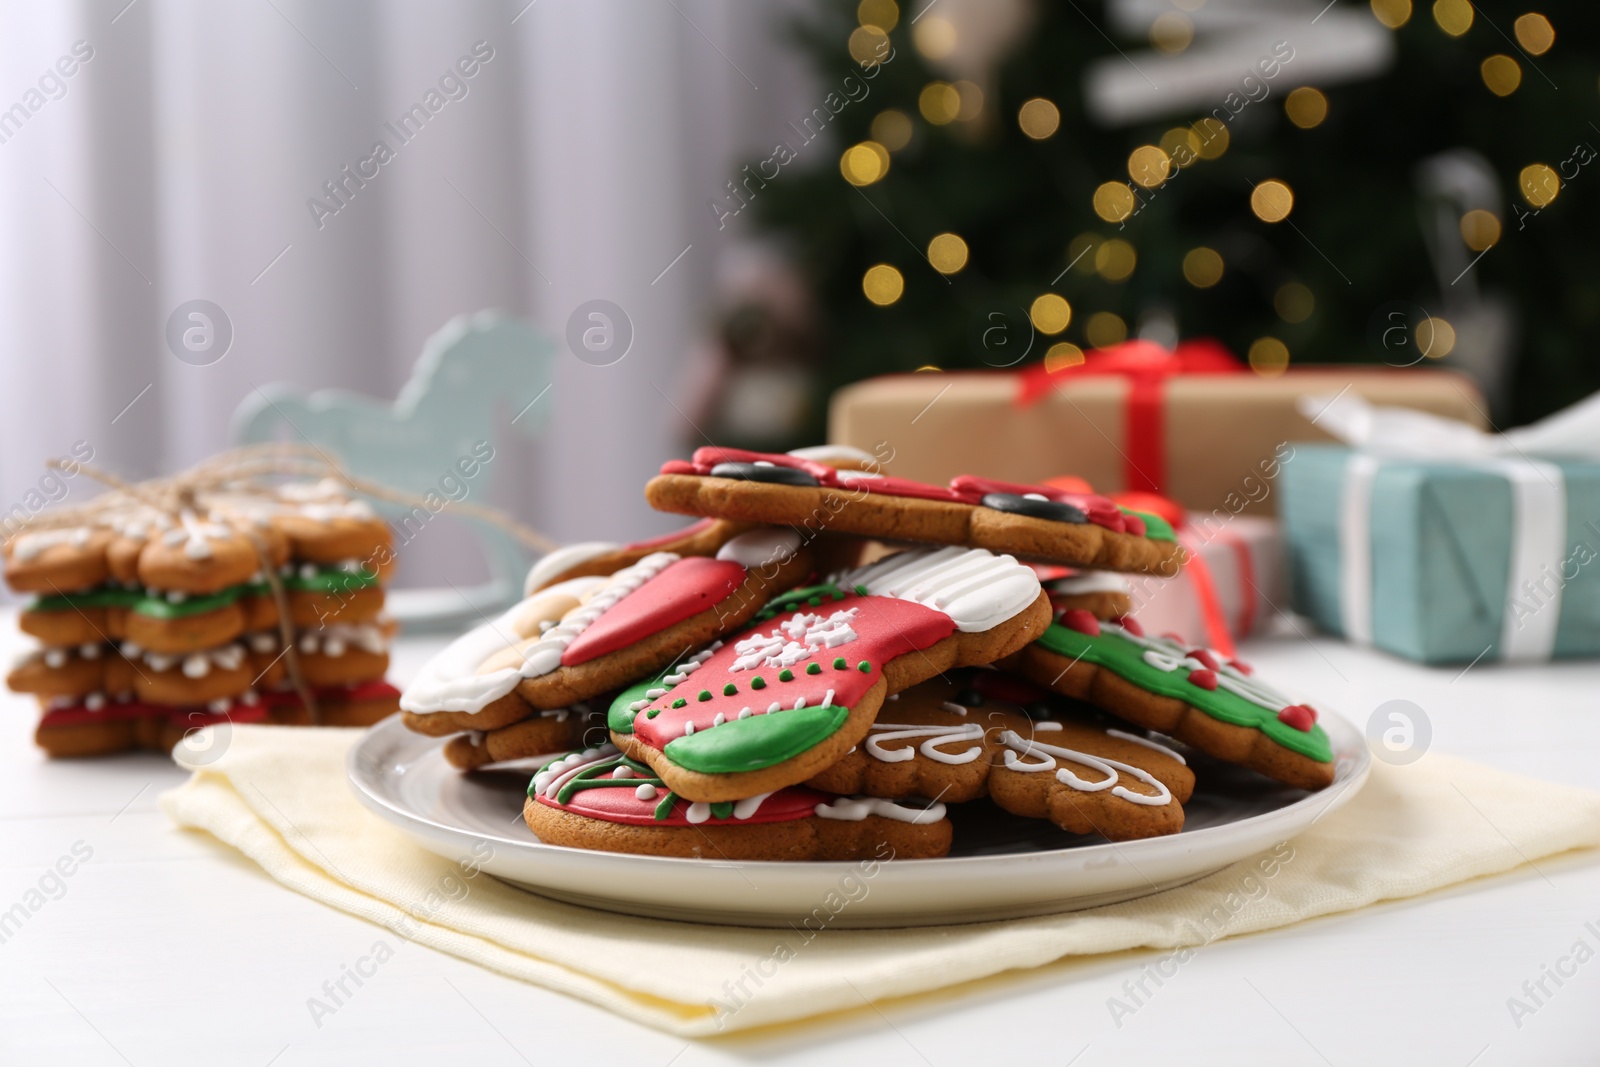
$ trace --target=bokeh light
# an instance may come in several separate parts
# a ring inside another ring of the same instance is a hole
[[[892,30],[898,24],[900,12],[897,4],[892,0],[862,0],[857,9],[858,22],[864,26],[874,26],[886,32]]]
[[[953,233],[942,233],[935,236],[929,243],[927,250],[927,257],[931,265],[942,274],[953,274],[959,272],[967,264],[969,252],[966,242],[959,236]]]
[[[1371,10],[1380,23],[1391,29],[1399,29],[1409,21],[1412,15],[1412,0],[1370,0]]]
[[[1543,208],[1553,201],[1560,191],[1560,179],[1553,169],[1542,163],[1535,163],[1524,167],[1519,174],[1519,189],[1524,199],[1535,208]]]
[[[1285,112],[1292,123],[1303,129],[1311,129],[1321,124],[1327,116],[1328,105],[1326,96],[1317,89],[1307,86],[1303,86],[1290,91],[1285,100]]]
[[[1303,322],[1311,316],[1315,309],[1315,298],[1310,288],[1299,282],[1289,282],[1279,287],[1274,294],[1274,310],[1283,321],[1293,324]]]
[[[1263,221],[1270,223],[1280,222],[1287,218],[1293,209],[1294,200],[1292,192],[1287,184],[1277,179],[1269,179],[1258,184],[1251,193],[1250,202],[1253,213]]]
[[[1103,348],[1120,343],[1127,338],[1126,324],[1120,316],[1108,311],[1100,311],[1090,316],[1085,325],[1085,338],[1093,348]]]
[[[872,138],[891,152],[900,150],[908,144],[912,136],[914,127],[912,121],[904,112],[897,109],[888,109],[875,116],[870,127]]]
[[[1497,243],[1501,236],[1502,226],[1499,218],[1492,212],[1482,209],[1474,209],[1464,214],[1460,220],[1459,229],[1464,242],[1473,252],[1481,252]]]
[[[1137,261],[1137,254],[1134,248],[1129,242],[1119,239],[1111,239],[1104,242],[1094,251],[1095,270],[1109,282],[1119,283],[1127,279],[1134,271]]]
[[[1018,123],[1023,133],[1030,138],[1036,140],[1044,140],[1054,135],[1059,127],[1060,119],[1059,111],[1055,104],[1046,99],[1036,97],[1025,102],[1018,111]]]
[[[1096,190],[1093,199],[1094,210],[1099,217],[1109,222],[1119,222],[1131,215],[1135,205],[1135,198],[1131,189],[1123,182],[1112,181],[1101,184]]]
[[[1446,319],[1437,316],[1433,316],[1423,320],[1417,327],[1416,334],[1418,348],[1428,359],[1439,359],[1448,356],[1455,346],[1457,338],[1454,328]]]
[[[1274,377],[1281,374],[1287,369],[1290,357],[1289,349],[1282,341],[1274,337],[1268,336],[1257,339],[1248,348],[1248,361],[1252,369],[1259,375],[1266,377]]]
[[[863,276],[862,289],[868,300],[879,306],[889,306],[899,300],[904,291],[904,280],[900,271],[888,264],[878,264],[869,268]]]
[[[1214,250],[1208,247],[1201,246],[1191,249],[1185,256],[1182,262],[1182,270],[1186,281],[1197,288],[1205,289],[1216,285],[1222,278],[1224,271],[1224,262],[1222,256]]]
[[[1084,363],[1086,359],[1081,348],[1069,342],[1058,342],[1051,345],[1044,356],[1044,365],[1047,372],[1052,372]]]
[[[1127,165],[1130,177],[1135,183],[1147,188],[1153,188],[1165,182],[1171,170],[1171,162],[1166,152],[1154,145],[1146,145],[1135,148],[1130,154]]]
[[[1506,97],[1516,91],[1522,80],[1520,65],[1511,57],[1503,54],[1495,54],[1486,58],[1480,66],[1480,74],[1485,85],[1497,96]]]
[[[951,85],[944,82],[935,81],[926,85],[920,93],[918,103],[920,112],[927,121],[934,125],[944,125],[953,121],[958,117],[961,107],[960,93]]]
[[[1470,0],[1435,0],[1432,10],[1433,17],[1437,25],[1446,33],[1453,37],[1460,37],[1470,29],[1474,20],[1474,10]]]
[[[954,22],[940,14],[930,14],[916,20],[912,30],[914,43],[918,51],[925,57],[932,60],[940,60],[946,58],[954,52],[958,44],[958,32]]]
[[[1542,55],[1552,47],[1555,39],[1555,31],[1547,17],[1541,14],[1531,12],[1519,16],[1514,23],[1514,33],[1518,42],[1524,50],[1533,55]]]
[[[1045,293],[1035,298],[1030,308],[1029,315],[1035,329],[1046,335],[1058,334],[1070,324],[1072,311],[1069,302],[1055,293]]]
[[[889,152],[881,145],[873,141],[866,141],[851,147],[842,154],[840,160],[840,170],[845,179],[855,186],[866,186],[878,181],[889,172]]]

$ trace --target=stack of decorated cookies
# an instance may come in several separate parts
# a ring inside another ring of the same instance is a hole
[[[395,711],[399,692],[384,681],[394,624],[385,613],[382,581],[393,568],[390,527],[363,501],[350,498],[334,480],[267,487],[243,483],[192,495],[169,509],[123,493],[111,493],[57,523],[30,527],[4,543],[5,579],[12,590],[36,597],[20,614],[20,627],[42,646],[19,661],[6,680],[11,689],[36,695],[45,708],[35,738],[51,756],[94,755],[136,746],[168,749],[189,730],[225,721],[367,725]]]
[[[424,667],[400,701],[409,728],[447,740],[444,755],[460,769],[571,750],[537,769],[523,815],[541,841],[572,847],[690,857],[800,860],[943,856],[952,844],[949,805],[978,803],[1116,841],[1178,832],[1196,779],[1183,754],[1186,746],[1309,790],[1333,781],[1332,751],[1312,709],[1276,694],[1243,664],[1173,638],[1144,635],[1122,598],[1099,597],[1057,606],[1039,583],[1040,565],[1171,576],[1183,557],[1167,523],[1091,494],[963,477],[941,487],[886,476],[869,453],[826,446],[778,455],[709,448],[665,465],[645,491],[655,508],[702,517],[692,527],[648,543],[572,545],[539,561],[520,604],[458,639]]]

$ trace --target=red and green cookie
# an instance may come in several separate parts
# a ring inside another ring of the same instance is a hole
[[[1088,701],[1138,725],[1164,733],[1224,761],[1240,764],[1287,784],[1315,790],[1333,783],[1335,768],[1332,746],[1312,707],[1294,701],[1255,677],[1248,665],[1204,648],[1188,646],[1171,636],[1149,637],[1132,617],[1102,622],[1084,610],[1071,610],[1011,662],[1023,674],[1061,693]]]
[[[536,837],[548,844],[594,850],[714,860],[849,861],[872,857],[931,858],[946,855],[953,835],[942,804],[831,796],[802,787],[790,787],[741,799],[718,802],[692,802],[678,795],[650,768],[608,745],[571,754],[540,769],[530,785],[523,818]]]
[[[646,487],[646,499],[659,510],[740,521],[788,525],[814,533],[829,532],[893,540],[980,547],[1030,558],[1084,567],[1174,575],[1184,556],[1168,524],[1156,516],[1122,509],[1105,497],[1043,485],[1025,485],[961,476],[944,487],[867,471],[840,469],[799,456],[707,447],[697,450],[689,461],[669,461]]]
[[[1012,558],[977,549],[942,548],[905,551],[839,577],[835,584],[797,590],[773,600],[749,628],[701,650],[659,675],[627,689],[613,701],[608,719],[613,741],[634,758],[650,764],[680,796],[706,802],[738,799],[800,783],[834,762],[865,737],[885,697],[954,667],[989,663],[1020,649],[1041,633],[1049,618],[1049,603],[1032,571]]]

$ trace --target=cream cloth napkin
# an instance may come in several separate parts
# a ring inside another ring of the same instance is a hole
[[[874,931],[828,930],[807,942],[799,931],[715,927],[627,917],[545,900],[426,852],[358,803],[346,782],[343,757],[360,730],[241,726],[221,757],[160,799],[164,810],[181,827],[206,831],[249,856],[279,883],[390,929],[384,941],[414,940],[495,970],[588,1000],[634,1020],[685,1036],[702,1036],[806,1018],[1080,955],[1143,948],[1169,951],[1152,965],[1173,967],[1210,940],[1277,927],[1387,899],[1407,897],[1600,841],[1600,793],[1538,782],[1436,754],[1399,769],[1379,763],[1359,796],[1287,844],[1191,884],[1138,900],[1055,916],[949,927]]]

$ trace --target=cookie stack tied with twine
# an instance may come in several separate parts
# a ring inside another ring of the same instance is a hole
[[[384,681],[395,625],[384,609],[384,583],[395,566],[390,528],[366,502],[350,495],[349,488],[386,491],[354,481],[319,451],[306,446],[264,445],[232,451],[175,476],[135,484],[70,460],[51,464],[105,483],[109,490],[85,505],[39,514],[4,542],[4,578],[12,590],[36,597],[20,614],[20,627],[40,642],[8,674],[11,689],[36,695],[45,709],[35,739],[52,756],[86,756],[138,746],[167,749],[192,728],[225,722],[367,725],[394,711],[399,692]]]
[[[1207,650],[1155,643],[1130,692],[1070,671],[1041,676],[1051,634],[1097,613],[1054,603],[1039,579],[1053,567],[1170,577],[1183,557],[1166,522],[1087,492],[963,477],[941,487],[890,477],[873,454],[828,445],[781,455],[703,448],[688,461],[670,461],[645,489],[649,503],[698,520],[674,534],[635,544],[587,543],[551,552],[529,572],[525,601],[460,638],[426,666],[401,698],[408,727],[444,740],[445,756],[460,769],[541,756],[524,807],[525,822],[542,841],[574,847],[689,857],[806,860],[941,856],[957,837],[950,811],[969,804],[1116,840],[1179,832],[1195,780],[1182,744],[1144,728],[1148,703],[1164,694],[1170,660],[1216,660]],[[1264,756],[1284,746],[1267,722],[1286,702],[1232,661],[1214,667],[1224,698],[1179,704],[1218,728],[1171,723],[1192,744],[1288,780],[1301,769]],[[1105,637],[1136,631],[1123,602],[1100,597]],[[1307,737],[1327,743],[1308,708]],[[1091,651],[1080,658],[1093,663],[1123,665]]]

